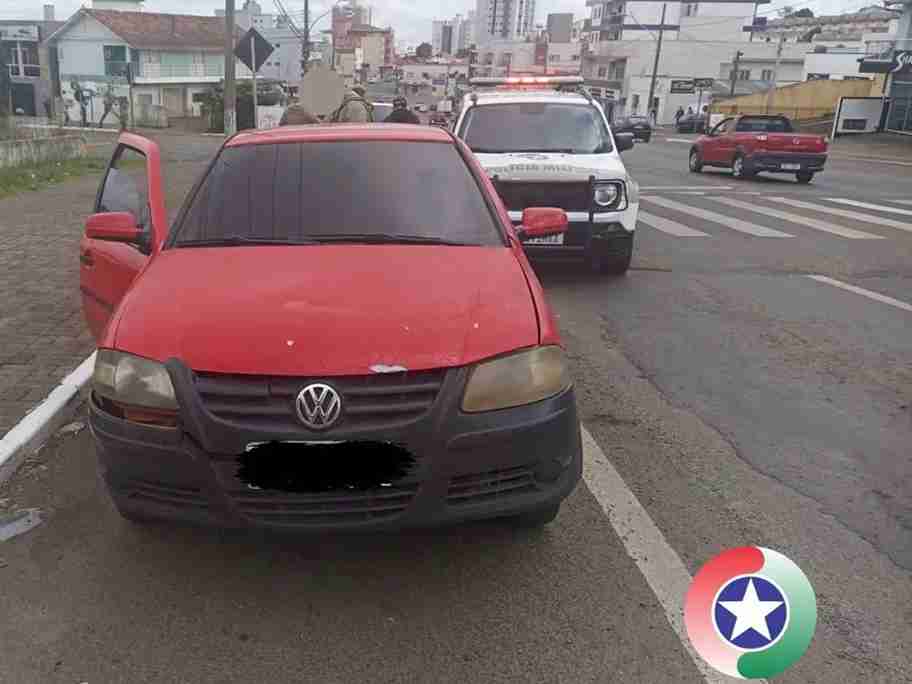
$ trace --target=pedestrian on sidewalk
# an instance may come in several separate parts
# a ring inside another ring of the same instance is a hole
[[[675,124],[677,126],[680,120],[684,115],[685,114],[684,110],[682,106],[679,106],[674,116]]]

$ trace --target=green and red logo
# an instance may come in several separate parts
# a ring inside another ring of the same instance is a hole
[[[703,566],[693,579],[686,597],[684,615],[688,635],[695,649],[706,662],[719,671],[730,676],[747,679],[771,677],[781,673],[797,661],[806,651],[815,632],[817,615],[815,594],[809,581],[800,568],[784,555],[769,549],[751,546],[728,550],[716,556]]]

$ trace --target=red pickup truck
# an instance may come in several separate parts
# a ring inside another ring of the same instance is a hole
[[[778,173],[794,173],[799,183],[809,183],[815,174],[822,171],[826,162],[828,145],[826,137],[818,135],[796,133],[789,119],[783,116],[744,115],[725,119],[695,141],[689,154],[689,169],[697,174],[705,166],[730,168],[734,177],[739,179],[748,178],[762,171]]]

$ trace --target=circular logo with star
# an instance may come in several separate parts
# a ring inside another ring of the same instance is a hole
[[[814,592],[807,578],[797,565],[780,553],[761,547],[743,547],[723,552],[705,564],[693,579],[686,598],[684,616],[688,635],[697,652],[714,668],[731,676],[747,679],[771,677],[784,671],[800,658],[808,648],[816,627],[816,600]]]

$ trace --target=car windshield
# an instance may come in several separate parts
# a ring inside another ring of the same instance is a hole
[[[224,148],[189,205],[172,244],[177,246],[266,244],[278,242],[382,242],[493,245],[505,244],[478,184],[453,144],[391,141],[346,141],[247,145]]]
[[[741,132],[789,133],[794,131],[788,119],[780,117],[775,118],[769,117],[744,117],[739,120],[736,126],[736,131]]]
[[[518,152],[559,152],[579,154],[590,154],[610,152],[612,148],[611,140],[602,116],[596,108],[585,104],[549,103],[514,103],[476,106],[467,111],[460,135],[472,150],[479,153]]]

